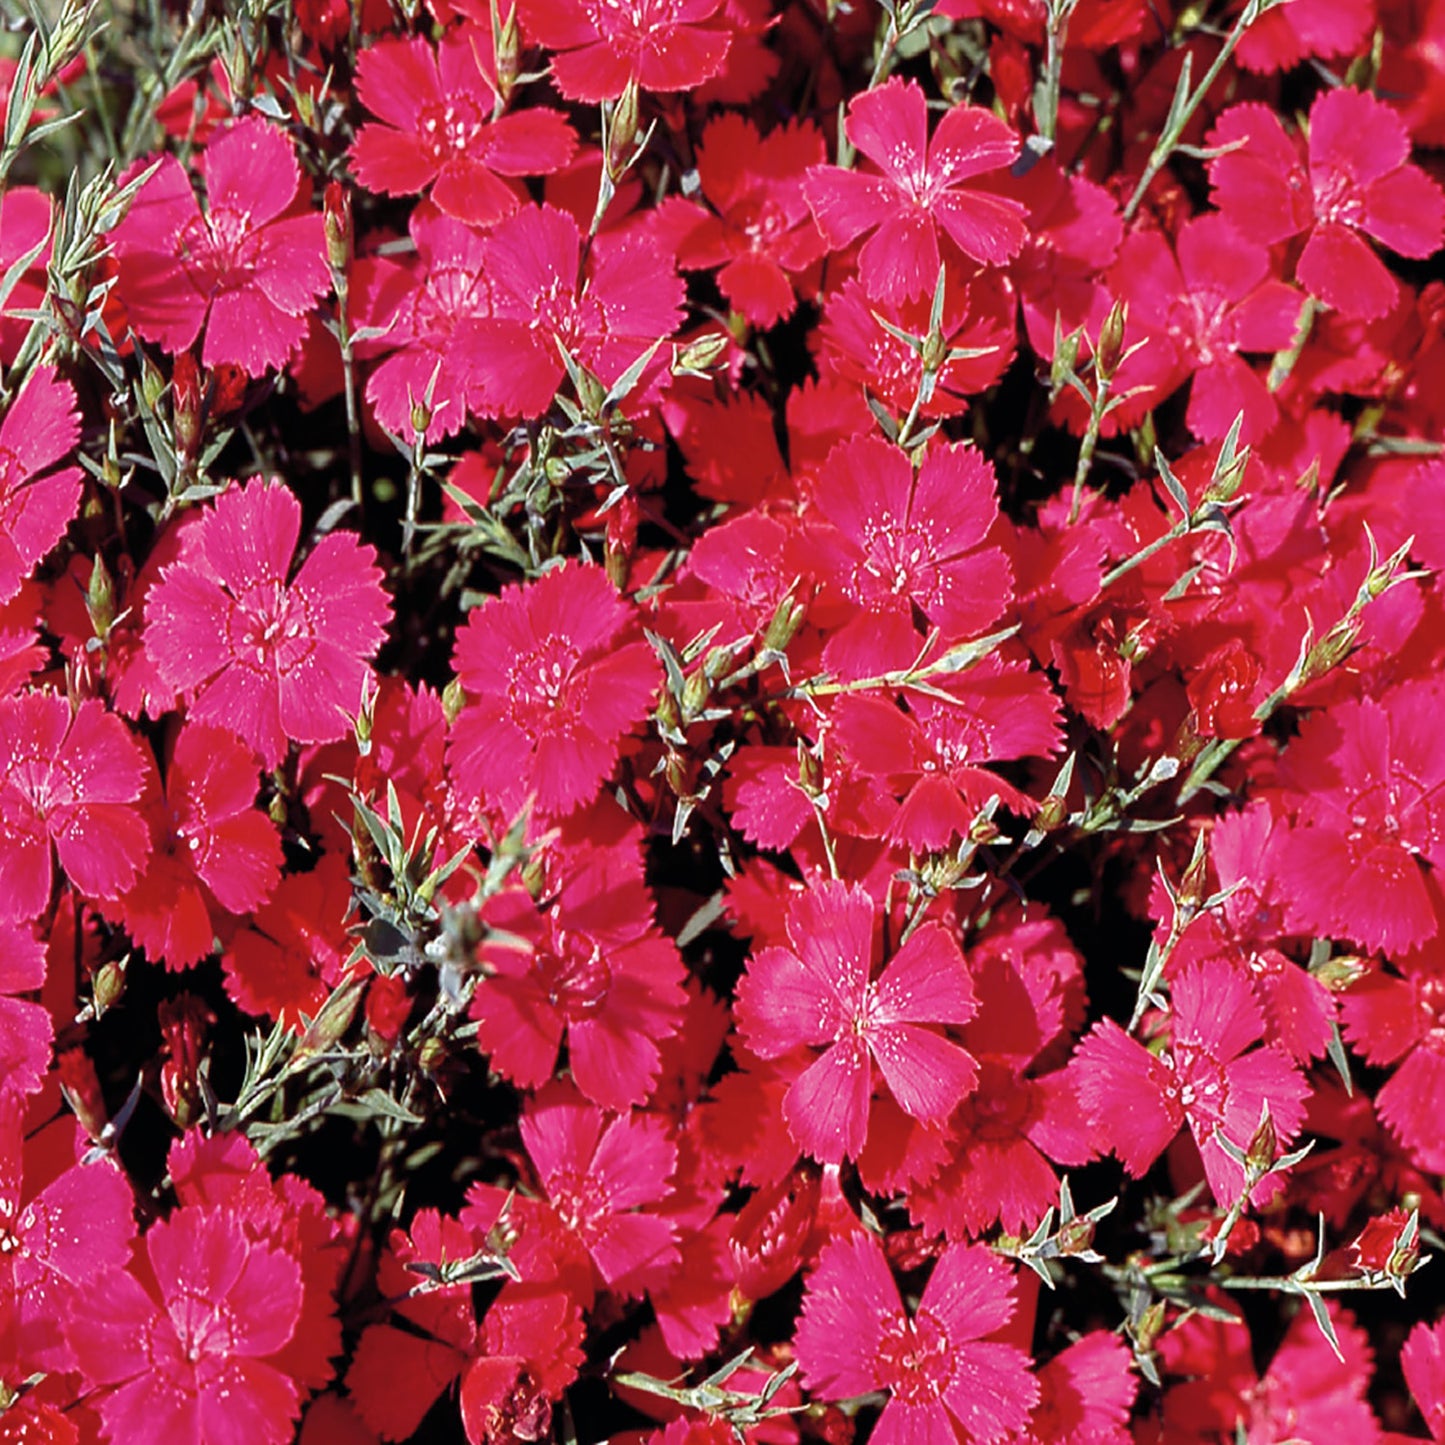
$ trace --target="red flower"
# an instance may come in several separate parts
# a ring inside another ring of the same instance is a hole
[[[528,35],[556,53],[550,67],[558,88],[568,99],[592,103],[619,98],[630,83],[645,91],[671,92],[693,89],[721,71],[730,43],[730,31],[718,13],[721,0],[630,0],[626,5],[604,0],[522,0],[517,9]]]
[[[141,797],[145,776],[144,755],[123,724],[95,700],[84,701],[73,715],[65,699],[46,693],[29,693],[0,701],[0,870],[6,882],[0,890],[0,922],[33,919],[45,909],[51,894],[51,843],[64,871],[81,894],[110,899],[132,884],[149,850],[149,832],[135,802]]]
[[[1133,1438],[1127,1425],[1137,1389],[1130,1352],[1117,1336],[1095,1329],[1064,1349],[1037,1372],[1041,1398],[1031,1417],[1023,1441],[1028,1445],[1131,1445]]]
[[[839,249],[866,232],[874,232],[859,255],[859,269],[871,296],[898,299],[932,293],[940,264],[939,231],[967,256],[980,263],[1000,265],[1019,252],[1026,237],[1023,204],[968,185],[973,178],[1010,165],[1020,152],[1013,130],[983,107],[961,106],[948,111],[929,141],[925,97],[916,82],[894,79],[853,99],[845,127],[850,142],[882,172],[864,175],[830,166],[811,169],[803,183],[811,209],[830,245]]]
[[[677,1152],[661,1120],[636,1113],[620,1115],[605,1123],[603,1113],[583,1100],[570,1085],[556,1081],[539,1092],[525,1107],[520,1124],[522,1139],[560,1229],[574,1236],[586,1249],[597,1272],[612,1290],[623,1295],[639,1292],[678,1262],[674,1224],[647,1209],[667,1198]]]
[[[1443,690],[1435,682],[1417,682],[1398,687],[1381,698],[1343,704],[1309,718],[1284,756],[1283,778],[1298,809],[1298,827],[1276,857],[1276,884],[1293,930],[1351,938],[1368,949],[1403,950],[1430,938],[1439,926],[1420,865],[1445,866],[1445,733],[1438,725]]]
[[[422,39],[384,41],[362,52],[356,64],[356,89],[361,102],[383,123],[365,122],[357,132],[350,159],[358,181],[368,189],[392,196],[414,194],[432,184],[431,199],[446,214],[473,225],[487,225],[518,208],[522,189],[498,178],[554,173],[571,161],[576,137],[561,112],[538,107],[510,115],[493,115],[499,90],[489,26],[470,26],[446,36],[435,49]]]
[[[738,991],[738,1027],[750,1049],[769,1060],[801,1048],[824,1048],[789,1089],[782,1109],[794,1139],[805,1152],[826,1163],[857,1157],[866,1141],[875,1063],[902,1110],[918,1120],[942,1120],[973,1087],[978,1074],[972,1057],[930,1025],[965,1023],[977,1009],[971,984],[959,947],[939,924],[928,923],[916,930],[875,980],[872,975],[877,907],[866,890],[828,881],[795,898],[786,925],[791,948],[768,947],[754,955]]]
[[[644,716],[658,677],[652,654],[645,644],[622,642],[632,622],[632,610],[618,597],[601,568],[568,563],[523,586],[512,586],[471,613],[457,635],[455,668],[471,699],[455,724],[447,761],[460,789],[513,817],[531,795],[540,815],[563,816],[591,797],[615,763],[621,738]]]
[[[104,1275],[76,1293],[68,1334],[81,1373],[90,1387],[101,1391],[97,1405],[111,1445],[203,1445],[240,1438],[271,1445],[290,1440],[300,1408],[297,1385],[271,1361],[291,1340],[302,1308],[302,1279],[296,1260],[278,1248],[250,1240],[238,1220],[225,1210],[191,1207],[151,1227],[144,1240],[157,1291],[151,1293],[126,1272]]]
[[[586,266],[582,266],[582,233],[573,217],[550,206],[528,206],[497,224],[484,245],[482,265],[492,287],[492,319],[478,323],[478,342],[487,410],[506,414],[539,415],[549,408],[565,372],[561,349],[609,387],[658,341],[671,335],[681,321],[682,288],[671,266],[645,238],[600,236],[589,248]],[[630,402],[644,395],[663,363],[655,360]]]
[[[294,148],[284,132],[255,114],[233,124],[212,140],[203,157],[208,206],[203,215],[185,171],[173,157],[163,157],[112,237],[121,272],[119,288],[130,322],[142,336],[175,354],[188,349],[205,327],[201,361],[207,367],[233,361],[254,376],[281,365],[306,333],[306,315],[330,283],[320,214],[288,215],[302,185]]]
[[[46,367],[33,372],[0,421],[0,605],[14,598],[39,561],[57,544],[75,513],[80,493],[80,468],[51,469],[78,442],[80,431],[73,390]]]
[[[1263,1034],[1264,1022],[1247,979],[1223,960],[1207,960],[1182,970],[1172,984],[1172,1026],[1170,1047],[1156,1056],[1109,1019],[1102,1020],[1083,1041],[1076,1055],[1079,1097],[1095,1129],[1098,1148],[1115,1154],[1135,1178],[1145,1173],[1187,1121],[1198,1146],[1211,1190],[1221,1206],[1233,1204],[1243,1188],[1243,1170],[1218,1143],[1220,1133],[1239,1149],[1247,1149],[1259,1125],[1266,1105],[1282,1150],[1303,1122],[1307,1085],[1283,1051],[1271,1046],[1249,1049]]]
[[[712,209],[678,198],[665,203],[656,213],[659,232],[674,239],[678,265],[683,270],[721,266],[717,283],[736,311],[757,327],[768,327],[792,313],[796,303],[791,277],[816,261],[826,248],[796,181],[799,173],[825,160],[822,133],[812,124],[798,123],[773,130],[765,138],[743,117],[729,112],[710,121],[697,150],[697,167],[702,197]]]
[[[906,1312],[878,1240],[860,1232],[827,1246],[810,1278],[794,1343],[807,1388],[826,1399],[845,1399],[883,1389],[889,1397],[871,1437],[879,1445],[957,1445],[960,1440],[991,1442],[1018,1436],[1040,1394],[1025,1353],[1017,1347],[987,1339],[1007,1325],[1014,1313],[1013,1284],[1006,1266],[982,1246],[954,1246],[940,1256],[913,1316]]]
[[[155,960],[177,970],[199,961],[213,950],[216,927],[211,912],[216,903],[233,914],[246,914],[263,905],[276,884],[281,864],[281,844],[274,824],[256,808],[257,763],[249,748],[223,729],[190,721],[178,737],[167,771],[165,795],[153,808],[155,845],[140,881],[114,905],[133,940]]]
[[[1297,150],[1273,111],[1261,104],[1239,105],[1225,112],[1207,140],[1210,146],[1230,148],[1209,162],[1215,202],[1245,239],[1269,245],[1307,231],[1309,236],[1296,268],[1297,279],[1307,290],[1348,317],[1368,319],[1382,316],[1394,306],[1399,291],[1393,277],[1361,238],[1362,233],[1401,255],[1424,259],[1439,248],[1445,228],[1445,192],[1418,167],[1409,162],[1410,138],[1398,115],[1372,95],[1347,87],[1324,90],[1310,109],[1307,166],[1301,165]]]
[[[291,742],[323,742],[342,737],[359,705],[368,659],[383,640],[389,609],[372,548],[341,532],[322,536],[293,578],[288,579],[300,531],[301,505],[277,479],[268,485],[255,479],[222,495],[188,535],[180,559],[165,570],[147,601],[146,647],[167,685],[191,693],[190,716],[229,727],[257,751],[266,767],[276,767]]]
[[[482,917],[498,941],[483,945],[482,959],[490,973],[473,995],[471,1013],[478,1023],[477,1043],[500,1074],[526,1087],[536,1087],[552,1076],[564,1034],[569,1068],[580,1091],[592,1102],[616,1111],[644,1101],[656,1081],[660,1064],[659,1043],[677,1031],[685,1002],[682,965],[672,944],[652,926],[653,902],[629,851],[588,849],[540,910],[524,886],[506,890],[489,900]]]

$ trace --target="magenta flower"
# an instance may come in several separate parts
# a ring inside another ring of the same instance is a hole
[[[296,1260],[281,1249],[253,1239],[229,1210],[188,1207],[150,1228],[144,1240],[157,1292],[152,1294],[125,1271],[107,1274],[78,1291],[67,1333],[83,1378],[99,1392],[96,1404],[111,1445],[196,1445],[245,1439],[260,1445],[278,1445],[291,1438],[300,1407],[296,1382],[270,1360],[290,1342],[302,1310],[302,1277]]]
[[[255,114],[232,125],[212,139],[203,159],[208,208],[202,213],[186,172],[173,157],[164,157],[111,237],[119,265],[119,288],[131,326],[143,337],[174,354],[189,348],[205,328],[201,358],[205,367],[234,362],[253,376],[282,365],[306,332],[306,316],[329,283],[321,214],[290,214],[302,186],[294,148],[284,132]]]
[[[1228,109],[1208,137],[1209,146],[1226,148],[1209,163],[1214,202],[1244,238],[1267,246],[1305,232],[1308,237],[1296,267],[1296,279],[1311,293],[1350,318],[1369,319],[1385,315],[1396,302],[1399,287],[1362,236],[1367,236],[1403,257],[1427,258],[1440,246],[1445,228],[1445,192],[1410,159],[1410,137],[1398,114],[1371,95],[1348,87],[1325,90],[1311,106],[1307,166],[1271,108],[1253,102]]]
[[[357,62],[356,85],[359,98],[380,121],[361,125],[352,148],[352,166],[361,185],[392,196],[418,193],[431,185],[431,199],[444,213],[468,224],[487,225],[516,209],[524,192],[499,178],[555,173],[572,158],[577,139],[562,113],[542,107],[493,117],[499,87],[489,52],[485,69],[476,49],[491,50],[490,27],[477,26],[445,38],[435,50],[422,39],[385,41],[364,51]]]
[[[931,292],[940,267],[940,232],[975,262],[1000,265],[1018,253],[1026,238],[1025,207],[1019,202],[968,185],[976,177],[1011,165],[1020,148],[1012,129],[983,107],[963,106],[947,111],[930,142],[925,97],[916,82],[894,79],[853,99],[845,126],[849,141],[879,169],[870,175],[825,165],[809,170],[802,185],[819,226],[833,248],[843,247],[865,232],[873,232],[859,255],[859,268],[870,296],[897,301]]]
[[[1014,1314],[1013,1281],[1006,1266],[984,1246],[953,1246],[940,1255],[914,1314],[906,1312],[879,1242],[874,1236],[860,1232],[827,1245],[810,1277],[794,1344],[808,1390],[824,1400],[848,1399],[881,1390],[890,1396],[870,1438],[879,1445],[958,1445],[959,1440],[991,1442],[1019,1437],[1040,1394],[1026,1354],[1015,1346],[987,1339],[1006,1326]]]
[[[52,845],[62,868],[80,892],[94,897],[111,898],[132,884],[150,848],[149,832],[136,803],[142,792],[145,774],[144,755],[123,724],[95,700],[84,701],[73,715],[66,699],[47,693],[31,693],[0,700],[0,897],[0,922],[27,920],[41,914],[50,899]]]
[[[731,35],[718,0],[630,0],[625,5],[612,0],[521,0],[518,9],[527,35],[557,53],[552,57],[551,72],[559,90],[569,99],[593,104],[618,97],[633,82],[642,90],[664,92],[691,90],[719,73],[727,56]]]
[[[877,905],[865,890],[827,881],[796,898],[786,917],[790,948],[771,947],[754,954],[738,992],[738,1027],[749,1049],[766,1060],[803,1048],[823,1048],[789,1089],[782,1108],[792,1136],[804,1151],[826,1164],[857,1157],[866,1142],[876,1066],[903,1112],[929,1122],[945,1118],[974,1085],[978,1074],[974,1058],[932,1026],[966,1023],[977,1010],[971,983],[960,949],[940,924],[928,923],[917,929],[875,980],[872,976]]]
[[[37,1091],[49,1067],[54,1028],[46,1006],[16,996],[41,990],[46,979],[45,950],[28,926],[0,921],[0,1111],[17,1118],[15,1100]]]
[[[538,812],[549,817],[565,815],[590,798],[614,765],[622,737],[643,718],[657,684],[658,668],[646,643],[624,641],[633,621],[632,610],[617,595],[601,568],[568,563],[523,586],[509,588],[471,613],[457,635],[456,670],[470,700],[454,727],[447,761],[460,790],[514,816],[532,795]]]
[[[268,485],[257,479],[223,494],[190,532],[179,560],[166,569],[147,601],[146,647],[167,685],[192,694],[190,716],[230,728],[259,753],[266,767],[278,765],[289,742],[325,742],[343,737],[358,706],[369,659],[383,639],[389,611],[373,549],[340,532],[323,536],[292,579],[290,570],[300,531],[301,505],[278,480]]]
[[[58,543],[75,513],[80,493],[81,471],[77,466],[51,470],[79,441],[80,427],[73,391],[47,367],[34,371],[0,421],[0,605],[15,597],[37,563]]]

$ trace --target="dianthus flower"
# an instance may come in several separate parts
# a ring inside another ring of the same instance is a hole
[[[873,979],[877,906],[865,889],[826,881],[794,899],[785,921],[790,947],[766,947],[754,955],[737,993],[738,1027],[750,1050],[769,1060],[800,1049],[823,1047],[788,1090],[782,1110],[794,1139],[803,1151],[826,1164],[857,1157],[867,1138],[876,1066],[898,1104],[910,1117],[934,1122],[945,1117],[974,1086],[978,1074],[973,1058],[934,1026],[965,1023],[977,1010],[971,982],[958,946],[940,924],[930,922],[919,927]]]
[[[1132,1445],[1134,1438],[1127,1425],[1137,1389],[1130,1352],[1118,1337],[1097,1329],[1076,1340],[1036,1372],[1041,1394],[1020,1445]]]
[[[813,168],[803,181],[805,193],[821,230],[834,248],[841,248],[866,232],[873,232],[859,255],[859,270],[871,296],[894,300],[930,293],[936,284],[940,262],[940,232],[975,262],[999,265],[1018,253],[1025,240],[1024,207],[1015,201],[968,185],[976,177],[1009,166],[1019,154],[1019,142],[1011,129],[983,106],[962,106],[948,110],[929,141],[925,94],[915,82],[894,79],[853,99],[845,127],[849,140],[882,174],[864,174],[830,166]]]
[[[674,1223],[647,1207],[661,1204],[669,1195],[669,1180],[677,1163],[677,1150],[661,1119],[633,1112],[606,1119],[603,1112],[584,1100],[570,1084],[558,1080],[544,1088],[525,1106],[520,1123],[521,1137],[560,1230],[573,1236],[585,1248],[600,1278],[619,1295],[638,1293],[678,1261]]]
[[[290,1439],[300,1407],[296,1382],[271,1361],[292,1339],[302,1308],[302,1279],[297,1260],[276,1247],[249,1239],[241,1223],[226,1210],[187,1207],[151,1227],[144,1239],[156,1290],[153,1294],[128,1273],[116,1271],[92,1282],[76,1296],[68,1334],[81,1375],[98,1394],[95,1402],[111,1445],[206,1445],[233,1438],[274,1445]]]
[[[601,236],[590,246],[587,263],[581,270],[583,236],[573,216],[549,206],[527,206],[497,224],[483,246],[483,267],[492,287],[492,317],[476,324],[486,410],[504,414],[539,415],[550,406],[565,372],[562,350],[609,387],[660,340],[671,335],[681,321],[682,287],[670,262],[646,239],[637,235]],[[664,364],[654,358],[632,402],[644,393]]]
[[[816,1396],[834,1401],[885,1390],[889,1398],[870,1438],[882,1445],[957,1445],[960,1440],[992,1442],[1019,1436],[1040,1394],[1024,1351],[987,1338],[1007,1325],[1014,1313],[1013,1283],[1007,1267],[983,1246],[954,1246],[942,1252],[913,1315],[906,1311],[878,1240],[859,1232],[825,1247],[809,1280],[794,1343],[806,1386]]]
[[[1399,115],[1372,95],[1344,86],[1323,91],[1310,110],[1307,166],[1271,108],[1259,103],[1240,104],[1225,112],[1207,139],[1210,146],[1228,148],[1209,162],[1214,202],[1244,238],[1266,246],[1308,232],[1295,276],[1308,291],[1349,318],[1368,319],[1384,316],[1398,299],[1398,285],[1362,235],[1406,257],[1425,258],[1439,248],[1445,228],[1445,193],[1410,159],[1410,137]]]
[[[1281,1150],[1295,1136],[1303,1120],[1307,1085],[1284,1051],[1271,1046],[1250,1049],[1263,1033],[1264,1021],[1247,979],[1226,962],[1215,958],[1182,969],[1172,984],[1172,1031],[1169,1049],[1156,1056],[1109,1019],[1102,1020],[1083,1041],[1075,1057],[1079,1097],[1095,1129],[1098,1148],[1115,1154],[1135,1178],[1145,1173],[1187,1121],[1198,1147],[1210,1187],[1220,1205],[1233,1205],[1244,1187],[1243,1169],[1219,1144],[1220,1135],[1241,1151],[1249,1147],[1267,1107]]]
[[[113,898],[133,882],[149,849],[149,832],[136,804],[143,791],[145,766],[142,752],[124,725],[95,700],[83,701],[73,715],[66,699],[47,693],[31,693],[0,700],[0,876],[0,922],[31,919],[42,913],[50,898],[52,843],[62,869],[81,893],[100,898]]]
[[[246,914],[263,905],[276,885],[281,863],[281,844],[275,825],[256,807],[257,761],[248,747],[225,729],[190,721],[179,734],[167,771],[164,795],[152,809],[154,846],[142,878],[114,905],[133,941],[152,958],[178,970],[199,961],[212,951],[216,929],[212,911],[216,904],[234,914]]]
[[[569,1067],[580,1091],[593,1102],[614,1110],[642,1103],[656,1080],[660,1062],[659,1043],[677,1031],[685,1001],[682,964],[673,945],[652,925],[653,900],[631,856],[621,850],[588,849],[540,909],[521,885],[495,895],[483,909],[483,919],[497,941],[484,944],[481,954],[489,975],[473,996],[471,1014],[478,1024],[477,1041],[496,1071],[524,1087],[536,1087],[552,1076],[564,1033]]]
[[[1403,950],[1429,939],[1439,927],[1421,865],[1445,866],[1445,733],[1438,727],[1443,689],[1433,681],[1407,683],[1382,696],[1342,704],[1310,717],[1284,755],[1282,777],[1299,820],[1288,845],[1275,854],[1275,891],[1285,906],[1291,930],[1348,938],[1368,949]]]
[[[1445,1441],[1445,1321],[1432,1327],[1422,1322],[1411,1331],[1401,1352],[1401,1365],[1411,1393],[1424,1418],[1432,1440],[1436,1442]]]
[[[592,103],[619,98],[631,83],[646,91],[669,92],[691,90],[717,74],[725,61],[731,37],[725,17],[718,14],[722,0],[574,0],[522,0],[517,9],[527,35],[556,53],[551,59],[551,75],[566,99]]]
[[[540,107],[494,117],[498,89],[489,25],[450,32],[435,49],[424,39],[386,40],[363,51],[356,64],[357,97],[380,121],[361,124],[352,147],[352,167],[361,186],[392,196],[413,194],[431,186],[431,201],[446,214],[471,225],[489,225],[518,207],[522,190],[498,178],[553,173],[569,163],[577,138],[561,112]]]
[[[48,368],[40,368],[31,375],[0,421],[0,605],[15,597],[39,560],[57,544],[75,513],[80,493],[81,475],[79,467],[52,468],[79,441],[80,427],[73,390]]]
[[[16,1100],[37,1090],[49,1067],[53,1030],[49,1012],[43,1005],[15,996],[40,990],[46,978],[45,950],[28,926],[0,921],[0,1113],[8,1113],[16,1107]]]
[[[265,767],[274,768],[284,756],[289,742],[327,742],[343,736],[359,706],[369,658],[383,640],[389,609],[372,548],[341,532],[322,536],[293,578],[289,575],[302,521],[299,501],[281,482],[253,480],[220,496],[188,537],[179,560],[166,569],[147,600],[146,648],[167,684],[191,694],[190,717],[230,728],[260,754]]]
[[[203,215],[186,172],[173,157],[163,157],[112,237],[128,319],[140,335],[175,354],[191,347],[204,326],[202,364],[237,363],[253,376],[282,365],[306,333],[306,316],[329,283],[321,214],[288,214],[301,189],[301,174],[293,146],[283,130],[254,114],[231,125],[210,142],[203,159],[208,205]]]
[[[821,132],[808,122],[778,127],[764,137],[745,117],[729,112],[710,121],[697,150],[697,167],[702,197],[712,209],[677,197],[658,208],[657,221],[664,235],[673,238],[679,267],[684,270],[720,266],[717,283],[736,311],[756,326],[767,327],[792,313],[796,303],[792,277],[817,260],[826,248],[797,182],[797,175],[826,158]]]
[[[632,610],[615,592],[602,568],[568,563],[523,586],[512,586],[471,613],[457,635],[456,669],[470,700],[454,726],[448,761],[458,788],[513,816],[532,794],[539,814],[561,817],[588,799],[614,766],[622,737],[644,716],[658,678],[653,656],[645,643],[623,641],[632,623]]]

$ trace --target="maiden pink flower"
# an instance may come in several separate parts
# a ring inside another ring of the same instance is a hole
[[[0,605],[14,599],[37,563],[59,542],[76,510],[81,488],[81,470],[77,467],[53,468],[79,441],[80,427],[73,390],[47,367],[34,370],[0,422]]]
[[[805,193],[821,230],[835,249],[872,231],[859,256],[859,269],[871,296],[896,300],[928,294],[938,281],[941,235],[977,263],[1001,265],[1019,252],[1026,238],[1025,207],[1016,201],[969,185],[974,178],[1010,166],[1020,151],[1014,131],[981,105],[949,109],[929,141],[925,95],[915,82],[895,79],[854,98],[845,125],[849,140],[880,172],[868,174],[828,166],[813,168],[803,181]]]
[[[559,90],[569,99],[593,104],[620,97],[630,83],[645,91],[671,92],[693,89],[719,73],[726,58],[731,37],[725,17],[718,14],[722,0],[574,0],[521,0],[518,10],[527,35],[555,52],[550,69]]]
[[[499,178],[548,174],[565,167],[575,150],[576,138],[562,113],[541,107],[497,116],[498,84],[491,52],[491,27],[475,26],[452,32],[434,49],[423,39],[386,40],[361,52],[356,69],[356,90],[363,104],[380,120],[361,125],[352,148],[352,167],[360,184],[390,196],[413,194],[431,186],[431,200],[446,214],[471,225],[487,225],[518,208],[523,192]]]
[[[1445,193],[1422,169],[1409,162],[1411,137],[1397,114],[1372,95],[1346,86],[1323,91],[1310,110],[1307,164],[1302,164],[1297,149],[1271,108],[1254,102],[1226,110],[1207,140],[1210,146],[1228,148],[1209,162],[1214,202],[1246,239],[1267,246],[1304,232],[1309,235],[1296,268],[1296,278],[1309,292],[1350,318],[1371,319],[1388,313],[1398,297],[1398,285],[1361,235],[1409,258],[1426,258],[1440,247],[1445,227]]]
[[[1415,1326],[1406,1340],[1400,1356],[1404,1375],[1412,1395],[1424,1418],[1432,1441],[1445,1441],[1445,1322],[1430,1326],[1422,1322]]]
[[[293,1337],[302,1306],[302,1277],[297,1261],[279,1248],[249,1238],[241,1222],[227,1210],[190,1207],[151,1227],[144,1240],[156,1290],[145,1288],[130,1274],[116,1270],[76,1293],[68,1334],[81,1375],[98,1394],[96,1404],[111,1445],[204,1445],[245,1439],[260,1445],[278,1445],[291,1438],[301,1405],[295,1381],[272,1361]]]
[[[14,996],[41,990],[46,976],[44,946],[37,940],[29,927],[11,922],[0,922],[0,1112],[8,1114],[16,1109],[16,1100],[37,1091],[49,1066],[53,1032],[49,1011],[42,1005]]]
[[[984,1246],[954,1246],[942,1253],[912,1316],[905,1309],[878,1239],[861,1231],[827,1245],[809,1279],[794,1343],[806,1386],[815,1396],[834,1401],[885,1390],[889,1397],[870,1438],[878,1445],[959,1445],[960,1441],[992,1442],[1019,1437],[1040,1394],[1024,1351],[989,1338],[1004,1328],[1014,1315],[1013,1282],[1007,1267]]]
[[[236,363],[254,377],[282,364],[306,333],[306,315],[329,284],[321,214],[290,214],[303,182],[294,149],[283,130],[254,114],[231,125],[209,143],[203,160],[208,204],[203,214],[184,168],[172,157],[164,156],[112,236],[120,273],[119,289],[131,324],[140,335],[174,354],[189,349],[203,329],[202,364]]]
[[[623,641],[633,624],[633,611],[616,593],[602,568],[566,563],[525,586],[511,586],[473,611],[457,634],[456,670],[470,700],[455,724],[447,760],[459,789],[514,817],[530,795],[540,815],[563,816],[590,798],[614,765],[622,737],[644,716],[657,683],[657,666],[645,643]]]
[[[73,715],[66,699],[47,693],[30,693],[0,700],[0,876],[0,923],[36,918],[50,901],[52,843],[62,869],[82,894],[111,899],[132,884],[150,848],[149,832],[137,804],[146,778],[144,756],[124,725],[95,700],[83,701]]]
[[[291,742],[325,742],[344,736],[359,705],[369,659],[383,640],[389,609],[372,548],[341,532],[322,536],[293,577],[290,572],[302,522],[299,501],[278,479],[269,484],[255,480],[222,494],[188,535],[180,559],[166,569],[147,601],[146,647],[167,685],[191,694],[191,717],[230,728],[259,753],[266,768],[276,767]]]
[[[1209,1185],[1218,1204],[1233,1205],[1244,1187],[1242,1167],[1219,1145],[1220,1134],[1241,1151],[1248,1148],[1267,1107],[1282,1152],[1301,1127],[1308,1086],[1285,1052],[1273,1046],[1250,1048],[1264,1032],[1264,1021],[1247,979],[1224,960],[1210,959],[1182,969],[1172,983],[1171,1041],[1164,1053],[1153,1054],[1110,1019],[1103,1019],[1082,1042],[1075,1057],[1080,1099],[1094,1127],[1098,1148],[1115,1154],[1135,1178],[1145,1173],[1187,1121],[1201,1155]],[[1255,1191],[1256,1204],[1270,1191],[1268,1180]]]
[[[912,1118],[933,1122],[944,1118],[974,1086],[978,1072],[972,1057],[933,1026],[966,1023],[977,1010],[972,985],[959,947],[941,925],[929,922],[916,930],[875,979],[873,973],[878,906],[864,889],[827,881],[796,897],[785,922],[790,947],[767,947],[754,955],[738,990],[738,1027],[749,1049],[765,1060],[821,1045],[822,1050],[789,1088],[782,1112],[800,1149],[826,1164],[857,1157],[866,1142],[876,1066],[898,1104]]]

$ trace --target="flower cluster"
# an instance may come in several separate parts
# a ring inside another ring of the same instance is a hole
[[[0,1440],[82,1445],[623,1441],[631,1445],[1154,1445],[1445,1439],[1445,1319],[1411,1280],[1445,1231],[1445,300],[1444,10],[1395,0],[1222,0],[1177,11],[1136,0],[299,0],[292,6],[145,7],[126,35],[69,0],[6,61],[0,172]]]

